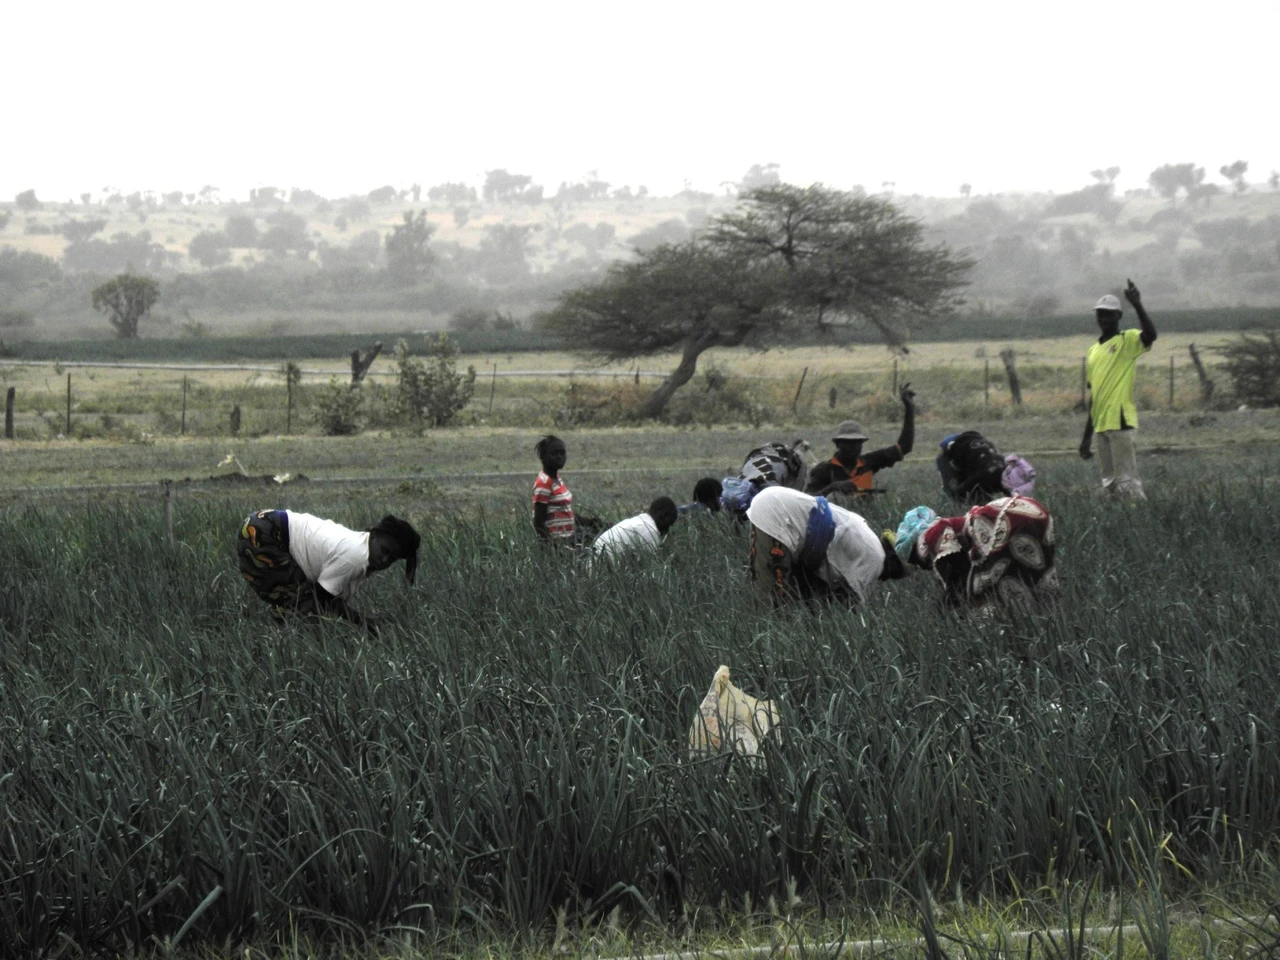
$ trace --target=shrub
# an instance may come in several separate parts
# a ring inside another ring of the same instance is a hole
[[[346,383],[333,376],[326,387],[321,389],[315,400],[313,415],[314,421],[326,436],[344,436],[356,434],[360,429],[360,419],[363,395],[359,386]]]
[[[1269,329],[1256,336],[1242,334],[1240,339],[1221,348],[1225,360],[1223,367],[1232,382],[1235,395],[1241,402],[1254,406],[1265,407],[1280,406],[1280,330]]]
[[[770,417],[771,409],[760,400],[757,391],[744,381],[732,378],[726,368],[710,362],[702,372],[700,389],[673,398],[667,409],[665,419],[674,424],[710,426],[714,424],[748,423],[757,428]]]
[[[469,403],[475,391],[476,369],[470,365],[465,375],[456,372],[457,343],[443,332],[436,339],[428,341],[428,358],[426,362],[411,355],[407,341],[400,339],[395,348],[397,367],[396,413],[401,422],[437,427],[445,426]]]

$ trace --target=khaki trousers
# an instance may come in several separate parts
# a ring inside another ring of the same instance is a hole
[[[1135,429],[1106,431],[1095,435],[1104,490],[1116,496],[1138,499],[1146,499],[1142,484],[1138,474],[1136,460]]]

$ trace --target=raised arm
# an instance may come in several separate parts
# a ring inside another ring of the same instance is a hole
[[[1140,293],[1133,281],[1129,279],[1125,294],[1126,299],[1133,305],[1141,327],[1140,339],[1145,347],[1150,347],[1155,341],[1158,335],[1153,323],[1142,302]]]
[[[904,459],[913,449],[914,441],[914,404],[915,392],[911,390],[910,383],[905,383],[900,390],[900,397],[904,407],[904,415],[903,426],[897,443],[892,446],[864,453],[862,457],[865,468],[873,472],[890,467]],[[839,485],[833,485],[833,491]]]
[[[915,412],[914,401],[916,394],[910,388],[909,382],[904,384],[899,394],[904,407],[904,413],[903,426],[897,444],[903,457],[911,453],[914,443],[914,416]]]

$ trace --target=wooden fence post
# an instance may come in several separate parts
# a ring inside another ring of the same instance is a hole
[[[167,538],[170,543],[174,542],[173,523],[173,505],[172,484],[171,480],[167,479],[163,481],[163,504],[165,529]]]
[[[891,396],[896,397],[898,394],[898,360],[895,356],[893,363],[892,383]]]
[[[1087,388],[1087,358],[1082,358],[1081,365],[1080,388],[1080,407],[1082,410],[1086,408]]]
[[[291,435],[291,430],[293,403],[293,378],[291,369],[286,365],[287,410],[286,415],[286,435]]]
[[[351,356],[351,367],[352,375],[351,384],[352,388],[356,387],[364,377],[371,365],[383,349],[383,342],[379,341],[374,343],[370,350],[362,357],[359,350],[353,350]]]
[[[1190,355],[1198,376],[1201,390],[1201,402],[1206,405],[1210,403],[1215,389],[1215,383],[1208,375],[1195,344],[1191,343],[1189,347]]]
[[[1169,368],[1169,381],[1168,406],[1171,410],[1174,405],[1175,381],[1175,364],[1174,357],[1170,355]]]
[[[6,439],[14,440],[14,411],[16,388],[10,385],[7,390],[6,395],[5,416],[4,435]]]
[[[989,405],[990,371],[989,358],[984,361],[984,415]]]
[[[1020,383],[1016,369],[1015,352],[1012,347],[1008,347],[1000,352],[1000,358],[1004,364],[1009,385],[1012,403],[1016,407],[1021,407],[1022,401]]]
[[[188,384],[188,377],[184,375],[183,383],[180,434],[185,436],[187,406]]]
[[[72,404],[71,391],[71,374],[68,370],[67,377],[66,400],[66,415],[64,436],[70,439],[71,433],[71,408]]]
[[[491,417],[493,408],[494,396],[496,389],[496,374],[497,364],[494,360],[491,381],[491,390],[489,399],[487,416]]]
[[[797,407],[803,385],[809,368],[806,366],[803,371],[795,393],[791,407],[793,415],[797,413]]]

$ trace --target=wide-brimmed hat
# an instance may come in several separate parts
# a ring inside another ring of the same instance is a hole
[[[838,427],[832,440],[860,440],[865,441],[869,439],[860,424],[855,420],[850,419],[842,422]]]
[[[1106,294],[1100,298],[1095,306],[1094,310],[1104,310],[1123,313],[1123,308],[1119,298],[1112,294]]]

